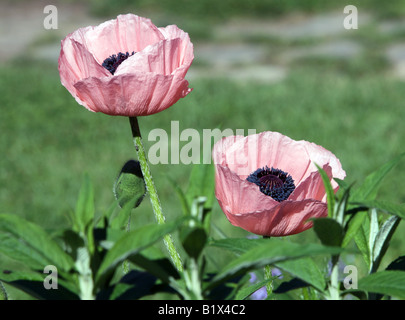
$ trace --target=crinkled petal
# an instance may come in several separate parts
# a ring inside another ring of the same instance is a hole
[[[317,145],[313,143],[305,142],[307,143],[301,142],[305,144],[304,145],[308,153],[311,160],[311,166],[306,173],[303,178],[305,179],[312,171],[317,171],[316,164],[322,168],[326,164],[330,166],[331,172],[327,174],[331,179],[332,185],[336,190],[337,184],[332,178],[344,179],[347,173],[343,169],[341,164],[339,160],[333,153],[326,149],[321,146]]]
[[[239,136],[226,137],[214,145],[213,158],[216,169],[216,196],[220,206],[231,223],[255,234],[269,236],[284,236],[299,233],[313,226],[307,219],[327,216],[326,193],[322,178],[316,167],[315,163],[322,167],[332,182],[333,177],[344,178],[345,174],[338,159],[330,152],[323,148],[307,141],[295,141],[278,133],[272,132],[265,132],[247,137]],[[277,168],[289,173],[295,181],[296,188],[287,200],[278,202],[260,192],[258,186],[245,180],[247,175],[264,166]],[[337,185],[333,187],[337,190]]]
[[[238,174],[243,179],[256,170],[265,166],[277,168],[289,173],[293,178],[296,183],[299,183],[310,165],[310,159],[304,147],[288,137],[276,132],[265,132],[257,134],[239,138],[235,141],[235,137],[228,137],[216,143],[219,144],[226,144],[226,148],[222,147],[223,153],[213,161],[218,161],[227,164],[231,170]]]
[[[326,192],[322,178],[318,171],[314,171],[304,180],[299,183],[293,193],[289,196],[288,200],[297,201],[308,199],[312,199],[320,201],[325,201],[326,197]],[[332,179],[332,168],[327,164],[322,168],[327,174],[330,180]]]
[[[249,212],[242,214],[235,214],[227,210],[226,206],[222,202],[219,198],[218,202],[230,222],[234,225],[242,228],[257,235],[270,236],[276,237],[279,236],[286,236],[296,234],[304,231],[312,227],[312,222],[308,221],[311,218],[327,217],[327,205],[322,202],[309,199],[301,201],[284,201],[268,210]]]
[[[104,60],[110,56],[119,52],[137,52],[141,51],[148,46],[164,39],[164,37],[157,27],[149,19],[130,14],[120,15],[115,19],[107,21],[95,27],[85,28],[82,37],[84,43],[88,50],[93,53],[99,63],[102,64]],[[81,32],[79,30],[75,32]]]
[[[172,74],[179,77],[184,77],[192,62],[192,58],[186,56],[185,58],[184,54],[190,54],[190,51],[184,52],[184,44],[180,38],[175,38],[177,39],[164,40],[148,47],[125,60],[117,69],[115,73],[116,76],[127,73],[147,72],[151,72],[164,75],[170,75]],[[178,72],[180,67],[183,72]]]
[[[102,112],[109,115],[134,116],[141,116],[153,114],[164,110],[186,95],[192,90],[188,88],[188,81],[172,76],[167,76],[151,73],[138,73],[134,74],[127,74],[106,78],[97,78],[91,77],[78,82],[74,85],[77,91],[78,97],[86,107],[96,112]]]
[[[85,47],[85,46],[75,40],[70,38],[67,38],[61,42],[61,50],[58,62],[58,66],[61,80],[61,82],[79,103],[77,92],[74,86],[75,83],[83,79],[90,77],[104,77],[109,76],[109,72],[99,64],[97,62],[93,56]]]
[[[181,62],[179,67],[174,71],[174,75],[180,77],[185,77],[186,74],[194,58],[194,50],[193,45],[188,34],[179,28],[175,25],[170,25],[164,28],[159,28],[160,32],[163,34],[166,39],[181,39],[182,44],[180,48],[179,54]]]
[[[217,199],[221,199],[221,201],[226,208],[226,210],[235,214],[243,214],[247,212],[266,210],[278,205],[279,203],[270,197],[260,192],[258,186],[245,180],[241,180],[241,178],[227,167],[219,165],[216,165],[216,189],[215,191]]]

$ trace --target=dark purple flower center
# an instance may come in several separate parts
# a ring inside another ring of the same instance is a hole
[[[266,167],[258,169],[249,175],[246,180],[259,186],[260,191],[265,194],[272,197],[275,201],[281,202],[287,199],[294,190],[295,188],[294,180],[292,178],[289,174],[279,169],[273,168],[269,169],[266,165]]]
[[[113,76],[115,72],[119,65],[129,57],[135,54],[134,50],[130,55],[129,52],[124,53],[120,52],[116,54],[114,54],[107,58],[103,61],[102,66],[108,70]]]

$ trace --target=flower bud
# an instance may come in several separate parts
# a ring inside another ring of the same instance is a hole
[[[142,201],[146,193],[146,188],[141,169],[139,161],[133,160],[128,160],[122,168],[120,173],[118,177],[115,182],[113,190],[116,198],[121,208],[126,204],[131,201],[136,199],[135,203],[134,208],[138,207]]]

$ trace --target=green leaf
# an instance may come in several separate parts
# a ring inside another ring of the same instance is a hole
[[[14,271],[16,272],[6,273],[8,274],[0,273],[0,279],[6,283],[20,290],[21,290],[38,299],[55,300],[69,300],[74,299],[74,300],[79,298],[76,293],[76,289],[71,283],[67,282],[59,276],[58,279],[58,289],[45,289],[44,285],[44,281],[47,275],[29,271]]]
[[[339,178],[334,178],[334,180],[339,186],[341,188],[345,190],[347,190],[351,188],[351,185],[347,182],[345,180],[337,179]]]
[[[328,217],[331,218],[335,218],[334,209],[335,211],[335,196],[334,191],[329,178],[325,171],[320,167],[317,164],[316,166],[320,174],[323,181],[326,192],[327,197],[328,213]]]
[[[172,178],[168,177],[168,179],[174,190],[178,196],[182,209],[184,215],[189,215],[190,213],[190,206],[188,202],[185,194],[181,188],[178,185]]]
[[[369,233],[370,219],[366,211],[362,224],[355,234],[354,236],[355,242],[361,253],[368,267],[369,268],[370,268],[371,260],[371,254],[369,246]]]
[[[194,258],[198,258],[198,257],[204,248],[207,240],[207,235],[204,228],[198,227],[192,227],[186,226],[181,229],[180,234],[180,238],[184,249],[189,256]]]
[[[394,297],[401,299],[405,299],[405,271],[382,271],[380,272],[374,273],[365,277],[360,279],[358,283],[358,289],[363,291],[382,294]]]
[[[256,239],[238,238],[223,238],[225,239],[215,240],[210,242],[209,245],[229,250],[239,255],[244,253],[249,250],[254,248],[260,245],[266,244],[271,239],[266,239],[260,238]]]
[[[132,270],[127,274],[117,283],[113,286],[103,291],[98,294],[97,299],[104,300],[110,299],[111,300],[137,300],[149,295],[153,294],[153,288],[156,284],[156,278],[152,275],[146,272],[141,272],[137,270]]]
[[[384,165],[374,172],[367,176],[362,185],[353,191],[352,196],[353,201],[374,200],[377,194],[380,185],[383,179],[389,172],[392,169],[400,162],[405,153],[403,153],[398,156]]]
[[[132,198],[134,199],[128,201],[124,204],[122,208],[117,214],[117,215],[112,218],[110,224],[112,229],[119,229],[124,230],[128,225],[132,210],[138,200],[136,198]]]
[[[113,190],[115,196],[117,200],[120,207],[122,208],[129,202],[133,203],[133,208],[138,207],[142,201],[146,193],[146,187],[139,161],[133,160],[129,160],[124,164],[118,177],[115,182]]]
[[[336,210],[335,214],[336,216],[336,220],[340,225],[344,227],[345,225],[345,214],[347,213],[347,209],[349,201],[350,195],[350,191],[351,185],[349,188],[345,189],[345,190],[342,197],[336,205]]]
[[[95,210],[94,203],[94,193],[93,188],[88,175],[86,174],[84,177],[82,185],[80,190],[78,199],[76,205],[74,220],[74,225],[78,231],[82,233],[82,234],[86,234],[86,228],[91,221],[93,221],[94,217]]]
[[[308,257],[309,258],[302,258],[294,260],[290,260],[274,264],[278,267],[286,271],[313,286],[318,290],[323,291],[325,287],[325,282],[324,277],[318,267],[312,259]],[[238,255],[242,254],[258,246],[268,243],[269,239],[250,239],[242,238],[230,239],[217,240],[215,246],[229,250]]]
[[[190,176],[188,189],[185,194],[188,203],[190,207],[195,197],[203,196],[207,198],[205,204],[205,208],[211,208],[215,197],[215,177],[214,166],[211,164],[198,164],[193,166]]]
[[[102,263],[101,264],[97,274],[97,281],[99,281],[113,271],[117,265],[121,263],[131,255],[135,255],[144,249],[150,246],[169,233],[175,230],[185,219],[179,219],[179,220],[163,224],[154,224],[146,226],[140,228],[126,233],[119,239],[115,243],[107,253]]]
[[[73,268],[74,262],[72,258],[66,253],[62,249],[42,228],[37,225],[15,215],[0,214],[0,252],[14,259],[22,262],[34,269],[43,270],[46,265],[55,265],[59,270],[68,271]]]
[[[250,286],[242,288],[238,291],[235,297],[235,300],[245,300],[255,292],[261,288],[266,285],[270,282],[274,280],[273,278],[269,279],[266,279],[259,282]]]
[[[290,260],[279,263],[275,263],[277,267],[304,281],[318,290],[322,292],[325,289],[326,285],[324,276],[320,270],[318,266],[311,258],[307,257],[308,258],[303,258],[294,260]]]
[[[378,210],[379,211],[398,216],[399,217],[403,219],[405,219],[405,205],[400,204],[396,204],[391,202],[380,200],[371,200],[373,201],[368,201],[354,202],[353,204],[366,207],[369,208],[374,208]]]
[[[393,261],[387,266],[386,270],[396,270],[405,271],[405,254],[404,256],[400,256]]]
[[[375,272],[378,268],[383,257],[388,247],[389,242],[399,223],[400,219],[396,216],[391,216],[383,223],[379,230],[377,234],[374,242],[373,253],[373,261],[371,269],[371,272]]]
[[[374,256],[373,255],[374,251],[374,247],[376,239],[379,229],[379,225],[377,212],[375,209],[371,209],[370,212],[370,224],[368,236],[369,237],[368,242],[368,250],[370,254],[370,266],[374,260]]]
[[[337,254],[343,251],[339,248],[323,246],[324,245],[312,244],[308,244],[302,245],[276,239],[264,239],[268,243],[261,244],[248,250],[237,258],[225,266],[221,272],[214,277],[211,284],[208,285],[209,288],[238,275],[243,274],[251,270],[293,259],[323,254]],[[218,240],[211,243],[212,246],[218,246],[222,247],[221,242],[224,240]]]
[[[338,247],[341,245],[343,238],[343,229],[341,225],[335,220],[331,218],[318,218],[316,219],[312,219],[313,225],[314,230],[321,242],[323,244],[327,246],[334,246]]]
[[[367,212],[365,211],[362,211],[358,212],[351,218],[346,226],[347,229],[344,236],[341,246],[345,248],[355,236],[362,225],[366,216],[367,216]]]
[[[133,263],[164,282],[165,283],[169,283],[171,278],[175,279],[179,277],[178,273],[171,262],[166,258],[155,259],[151,259],[145,254],[134,254],[136,255],[131,255],[128,259]]]

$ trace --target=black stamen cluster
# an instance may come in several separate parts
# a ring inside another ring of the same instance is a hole
[[[124,53],[120,52],[118,54],[114,54],[107,58],[103,61],[102,66],[108,70],[113,76],[115,72],[119,65],[129,57],[135,54],[134,50],[131,54],[128,52]]]
[[[271,197],[275,200],[279,202],[286,200],[295,189],[294,181],[291,176],[287,173],[279,169],[275,168],[269,168],[267,166],[258,169],[249,175],[246,180],[259,186],[261,192]]]

